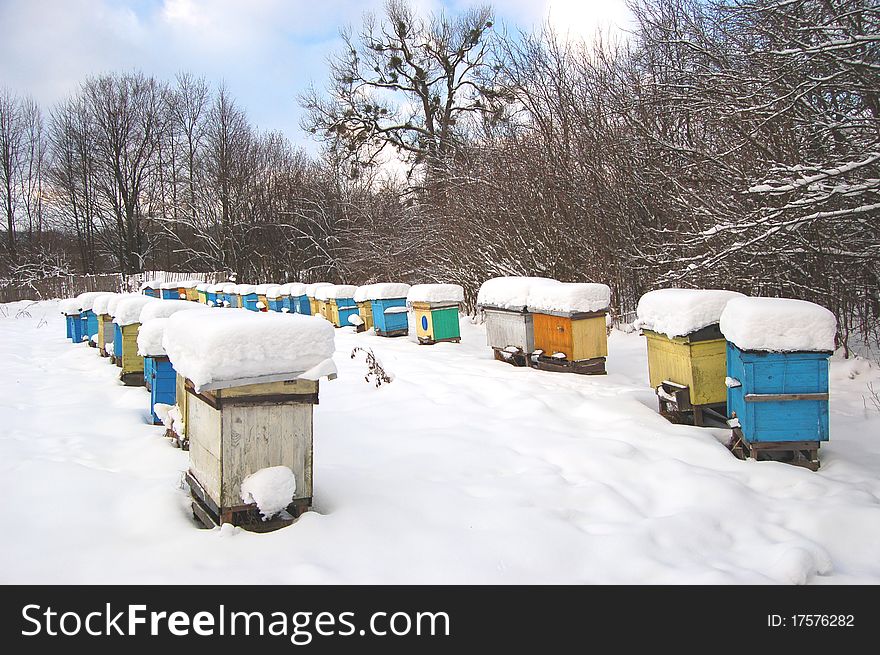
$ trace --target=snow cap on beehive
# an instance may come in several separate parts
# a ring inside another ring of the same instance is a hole
[[[111,297],[118,294],[111,292],[96,292],[90,299],[83,302],[83,310],[90,309],[93,313],[98,314],[105,313],[107,303]],[[87,294],[81,294],[84,296]]]
[[[146,280],[140,284],[139,289],[140,291],[144,291],[146,289],[152,289],[154,290],[159,288],[160,283],[156,280]]]
[[[528,301],[528,307],[531,311],[540,312],[556,312],[573,313],[606,311],[609,307],[611,291],[607,285],[598,283],[570,283],[560,282],[556,284],[550,284],[532,285],[529,290]]]
[[[62,314],[68,315],[78,315],[82,312],[81,304],[78,298],[63,299],[59,304],[59,308]]]
[[[289,289],[288,294],[292,297],[297,297],[301,296],[306,295],[306,285],[302,283],[289,283]]]
[[[376,283],[357,287],[353,296],[354,302],[363,302],[375,300],[384,300],[406,298],[411,288],[410,284],[400,283]]]
[[[146,298],[140,294],[126,293],[121,294],[117,294],[109,299],[106,309],[106,313],[112,317],[116,317],[119,304],[122,300],[134,297]]]
[[[80,304],[81,311],[89,311],[93,309],[94,301],[105,292],[86,292],[77,296],[77,300]]]
[[[317,297],[315,295],[317,289],[323,286],[331,285],[331,283],[325,282],[318,282],[314,283],[305,285],[306,289],[306,293],[307,297],[313,298]]]
[[[213,383],[289,373],[292,378],[315,379],[337,373],[332,358],[334,350],[334,327],[321,317],[274,313],[256,313],[241,309],[231,309],[223,312],[179,312],[170,317],[163,336],[163,347],[177,372],[191,380],[197,389]]]
[[[160,283],[159,288],[163,290],[167,290],[178,289],[180,285],[180,283],[176,281],[168,281]]]
[[[108,307],[109,303],[112,299],[121,294],[115,293],[106,293],[100,295],[94,300],[92,310],[96,315],[109,314]]]
[[[419,284],[411,287],[406,298],[408,303],[420,302],[437,303],[459,303],[464,301],[464,290],[460,285],[454,284]]]
[[[168,322],[168,317],[162,317],[160,318],[153,318],[143,322],[138,331],[137,342],[138,354],[143,357],[160,357],[166,355],[162,343],[164,332]]]
[[[133,294],[129,297],[126,297],[120,300],[116,306],[114,317],[114,323],[123,326],[134,324],[139,322],[141,313],[145,305],[152,303],[158,303],[164,302],[159,299],[139,294]]]
[[[481,285],[477,298],[477,304],[484,307],[492,307],[509,310],[520,311],[527,307],[530,292],[533,287],[543,285],[557,285],[562,283],[550,278],[534,277],[508,276],[492,278],[486,281]]]
[[[160,318],[166,318],[180,311],[193,310],[205,311],[207,309],[205,305],[183,300],[172,299],[154,303],[148,303],[142,306],[139,318],[137,322],[143,324],[153,319]]]
[[[315,298],[322,301],[339,299],[352,298],[356,290],[356,287],[352,285],[325,285],[318,287],[315,291]]]
[[[719,322],[722,312],[731,299],[744,297],[741,293],[725,290],[693,289],[670,288],[651,291],[642,296],[637,307],[637,327],[647,329],[673,338],[690,334]]]
[[[832,312],[821,306],[804,300],[758,297],[734,298],[728,302],[720,317],[720,328],[726,339],[742,350],[779,352],[822,351],[830,352],[834,350],[837,325],[836,319]]]
[[[198,284],[195,287],[197,291],[206,292],[209,286],[210,286],[209,283],[205,282],[202,282]]]

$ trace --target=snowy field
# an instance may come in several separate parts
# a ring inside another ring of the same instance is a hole
[[[270,534],[252,534],[229,526],[211,531],[196,529],[182,482],[188,456],[162,438],[163,428],[148,425],[148,392],[121,386],[117,370],[88,346],[69,343],[57,302],[41,302],[16,315],[30,303],[0,305],[0,544],[0,583],[880,583],[880,413],[866,396],[869,381],[880,391],[880,370],[864,361],[832,361],[830,442],[821,449],[822,468],[817,473],[784,464],[737,461],[722,445],[728,431],[671,425],[657,414],[654,393],[648,388],[644,338],[614,331],[609,344],[608,377],[584,377],[515,368],[492,360],[483,328],[462,320],[462,343],[420,347],[408,339],[387,339],[336,329],[338,380],[322,383],[315,421],[314,509],[292,526]],[[371,347],[395,381],[378,389],[364,381],[365,361],[348,357],[354,346]]]

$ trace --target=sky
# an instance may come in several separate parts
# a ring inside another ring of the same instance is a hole
[[[307,136],[298,128],[301,114],[296,97],[312,84],[321,89],[327,81],[327,58],[340,49],[339,30],[348,24],[357,28],[366,12],[381,12],[383,0],[0,0],[0,22],[4,31],[0,43],[0,85],[33,97],[46,109],[75,92],[79,83],[88,76],[136,69],[170,82],[179,71],[188,71],[216,85],[224,83],[258,128],[283,131],[293,142],[311,149]],[[547,21],[557,30],[575,37],[590,37],[597,28],[605,30],[627,25],[628,12],[623,0],[499,0],[493,4],[497,20],[510,32],[532,29]],[[476,0],[410,0],[425,13],[443,10],[449,13],[483,2]]]

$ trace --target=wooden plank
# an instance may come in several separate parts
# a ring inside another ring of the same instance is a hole
[[[573,353],[571,358],[575,361],[588,360],[607,357],[608,353],[607,344],[607,333],[605,317],[604,313],[594,317],[573,319],[571,324]]]
[[[275,382],[290,383],[288,384],[315,382],[307,380],[302,380],[296,379],[305,371],[293,371],[284,373],[217,381],[212,382],[201,386],[200,391],[228,390],[233,388],[244,389],[238,395],[246,395],[251,392],[247,387],[264,385]]]
[[[310,497],[312,493],[312,408],[307,405],[290,404],[277,406],[240,406],[225,408],[222,412],[223,441],[222,446],[222,487],[221,506],[228,507],[241,504],[241,483],[249,475],[263,468],[274,466],[288,466],[294,473],[297,488],[296,498]]]
[[[769,393],[765,394],[747,393],[744,401],[757,403],[762,402],[797,401],[803,400],[810,401],[826,401],[830,398],[828,393],[779,393],[775,394]]]
[[[549,357],[558,352],[563,353],[569,361],[574,359],[574,354],[571,319],[544,313],[536,313],[533,320],[534,336],[534,346],[536,350],[541,350]]]

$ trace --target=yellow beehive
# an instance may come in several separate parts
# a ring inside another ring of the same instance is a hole
[[[726,341],[717,329],[717,324],[714,330],[703,330],[686,336],[673,338],[645,329],[643,333],[647,340],[647,346],[649,377],[652,388],[657,389],[665,380],[688,387],[690,394],[690,402],[694,405],[706,405],[726,403],[727,389],[725,384],[726,366]]]
[[[133,323],[121,327],[122,339],[122,369],[120,373],[120,378],[126,386],[144,386],[144,362],[143,357],[139,355],[137,341],[138,331],[140,327],[140,323]]]
[[[372,310],[372,302],[369,300],[357,303],[359,317],[364,321],[363,330],[370,330],[374,325]]]

